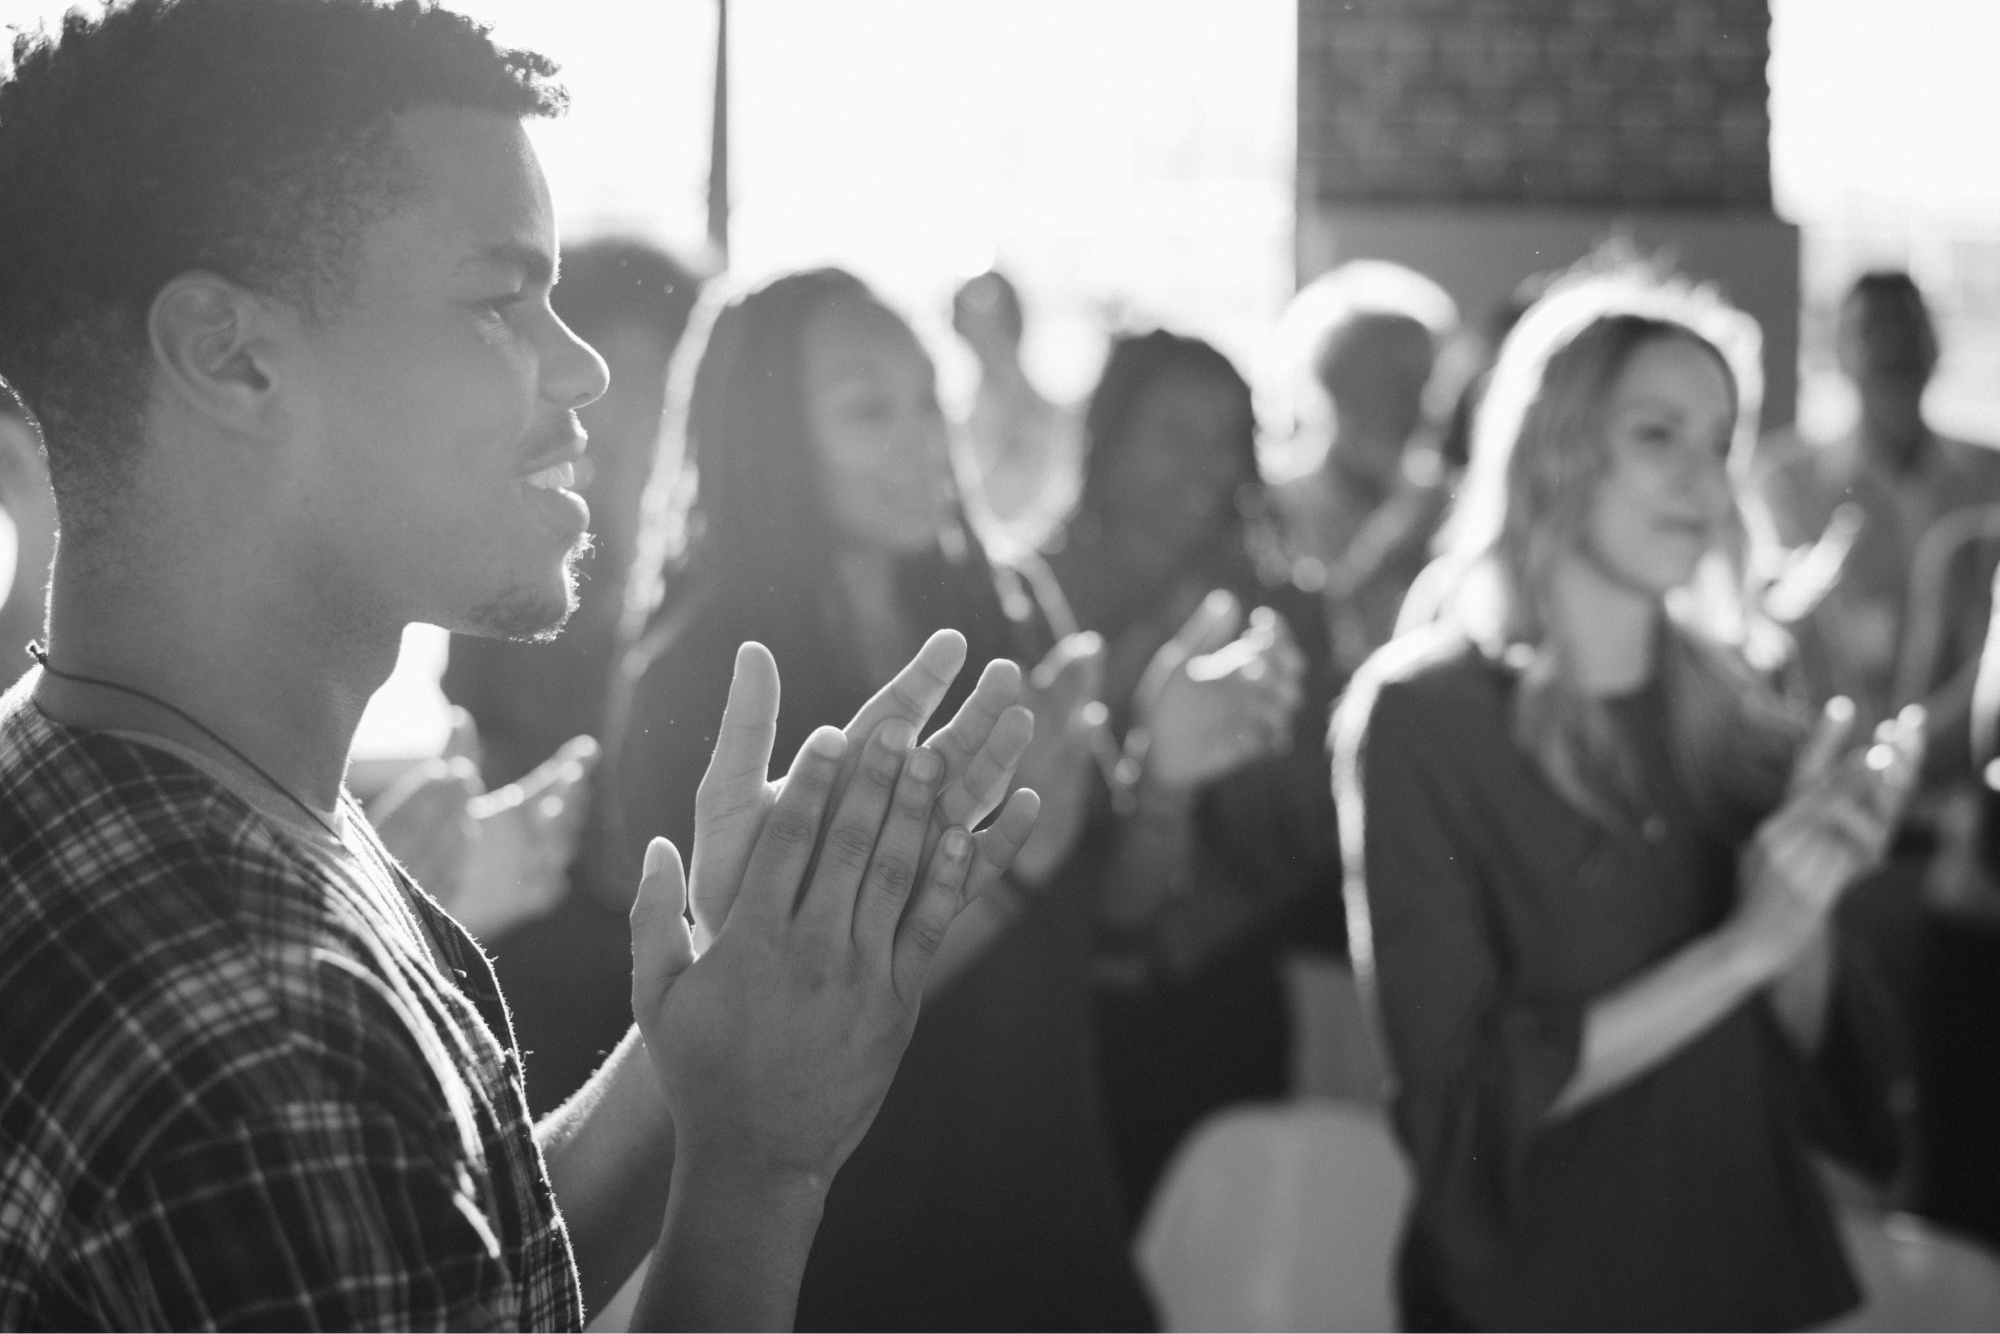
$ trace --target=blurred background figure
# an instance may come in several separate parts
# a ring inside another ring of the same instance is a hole
[[[1320,457],[1316,467],[1279,485],[1275,493],[1298,583],[1324,591],[1335,663],[1344,675],[1391,636],[1406,588],[1428,560],[1430,543],[1449,500],[1449,477],[1439,452],[1440,422],[1426,412],[1440,345],[1457,328],[1457,308],[1444,290],[1415,270],[1385,261],[1357,259],[1302,288],[1284,320],[1293,382],[1306,378],[1297,428]]]
[[[1020,358],[1026,318],[1017,286],[1005,274],[994,268],[969,279],[958,288],[952,300],[952,327],[971,349],[979,366],[979,383],[963,429],[969,453],[970,490],[1005,541],[1031,550],[1039,547],[1074,502],[1077,480],[1073,424],[1064,411],[1047,400],[1030,380]]]
[[[2000,885],[1982,852],[1989,810],[1973,745],[1972,703],[2000,560],[2000,452],[1937,432],[1926,419],[1924,398],[1941,356],[1938,334],[1924,296],[1905,271],[1877,269],[1858,277],[1839,306],[1835,335],[1840,369],[1853,385],[1860,412],[1850,431],[1824,442],[1788,432],[1768,438],[1759,452],[1756,480],[1779,537],[1796,551],[1772,595],[1777,612],[1790,622],[1810,698],[1848,695],[1866,727],[1914,701],[1925,705],[1931,723],[1923,783],[1887,867],[1858,890],[1848,909],[1884,967],[1918,1063],[1917,1103],[1923,1150],[1908,1202],[1931,1216],[2000,1243],[2000,1156],[1991,1130],[2000,1111],[2000,1086],[1985,1076],[2000,1021]]]
[[[684,351],[693,366],[670,413],[694,476],[687,515],[654,612],[621,666],[608,728],[613,788],[603,849],[630,866],[656,833],[685,843],[739,642],[754,638],[771,648],[786,683],[776,745],[795,746],[826,709],[854,711],[934,629],[949,625],[966,634],[969,659],[937,716],[949,716],[991,659],[1009,657],[1033,670],[1024,700],[1036,713],[1036,737],[1016,776],[1043,795],[1043,817],[1003,891],[985,896],[953,928],[930,980],[919,1025],[881,1113],[831,1190],[798,1301],[799,1328],[1141,1328],[1153,1318],[1128,1256],[1092,1067],[1086,980],[1087,900],[1071,855],[1091,814],[1096,769],[1081,712],[1094,696],[1101,650],[1045,597],[1045,581],[993,561],[963,519],[932,364],[905,320],[847,272],[813,269],[781,277],[723,303],[702,343]]]
[[[31,665],[23,646],[43,638],[47,581],[58,535],[54,499],[37,431],[4,383],[0,381],[0,690],[16,681]]]
[[[997,656],[1023,664],[1037,731],[1015,777],[1043,795],[1043,815],[1004,892],[985,896],[952,930],[933,972],[917,1032],[880,1116],[833,1188],[800,1295],[801,1328],[1136,1327],[1154,1318],[1130,1260],[1125,1213],[1104,1122],[1089,979],[1094,891],[1154,853],[1139,814],[1108,800],[1099,760],[1105,640],[1077,624],[1055,580],[1034,553],[990,554],[957,497],[932,362],[906,321],[850,273],[823,269],[790,274],[729,300],[716,316],[668,415],[684,435],[691,508],[644,634],[623,658],[609,724],[617,829],[605,842],[631,860],[653,833],[683,838],[739,642],[757,638],[790,670],[778,743],[822,709],[863,702],[894,670],[893,654],[948,624],[968,637],[969,661],[944,708]],[[1272,624],[1241,630],[1221,608],[1205,618],[1187,608],[1168,632],[1184,650],[1140,662],[1151,683],[1131,715],[1149,741],[1132,784],[1187,790],[1272,748],[1297,702],[1297,669]]]
[[[642,495],[659,438],[669,361],[693,311],[702,278],[680,260],[646,242],[608,238],[565,248],[552,302],[559,317],[604,358],[612,376],[607,393],[580,413],[590,444],[578,466],[578,488],[591,507],[592,552],[579,564],[578,606],[558,638],[546,643],[516,643],[454,635],[441,685],[447,697],[469,715],[472,737],[460,741],[484,782],[507,793],[510,784],[532,814],[554,775],[589,767],[596,752],[572,747],[572,738],[602,736],[605,694],[611,676],[626,572],[632,561]],[[512,932],[482,934],[510,1003],[524,1057],[531,1108],[538,1116],[551,1110],[579,1086],[630,1027],[628,902],[567,891],[568,861],[591,789],[581,786],[565,802],[560,849],[523,837],[513,853],[533,866],[560,852],[560,864],[544,877],[540,919],[511,922]]]
[[[1862,723],[1870,727],[1907,701],[1898,692],[1912,692],[1929,707],[1932,745],[1926,771],[1937,777],[1967,772],[1967,710],[1998,542],[1958,542],[1948,554],[1956,567],[1934,576],[1922,591],[1941,606],[1910,605],[1918,553],[1940,519],[1969,507],[2000,504],[2000,452],[1934,432],[1924,418],[1923,397],[1940,357],[1937,335],[1924,297],[1906,272],[1874,271],[1857,278],[1840,307],[1836,336],[1840,367],[1856,389],[1860,412],[1851,431],[1824,443],[1784,431],[1758,450],[1756,482],[1782,543],[1795,549],[1822,542],[1823,591],[1810,600],[1803,589],[1786,608],[1799,640],[1810,688],[1821,698],[1844,693],[1856,701]],[[1910,652],[1922,653],[1925,662],[1905,661]]]
[[[1287,682],[1287,710],[1264,732],[1171,779],[1155,761],[1129,792],[1129,830],[1098,825],[1096,1004],[1108,1114],[1127,1204],[1137,1221],[1172,1153],[1199,1120],[1231,1104],[1280,1098],[1290,1090],[1294,1031],[1283,964],[1300,947],[1345,959],[1338,904],[1339,864],[1322,731],[1337,686],[1320,599],[1290,583],[1290,567],[1252,554],[1270,550],[1267,492],[1258,474],[1250,387],[1224,354],[1200,339],[1158,331],[1116,339],[1085,414],[1082,496],[1050,563],[1080,624],[1104,636],[1110,728],[1135,766],[1159,743],[1144,724],[1152,673],[1164,650],[1189,658],[1229,644],[1245,618]],[[1110,841],[1123,838],[1127,856],[1108,857]]]

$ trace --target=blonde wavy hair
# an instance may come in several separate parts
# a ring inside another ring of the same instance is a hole
[[[1417,616],[1450,620],[1488,652],[1520,671],[1512,718],[1514,736],[1571,804],[1604,821],[1628,820],[1640,799],[1634,763],[1603,704],[1581,690],[1554,585],[1559,564],[1578,546],[1598,485],[1610,467],[1608,410],[1611,393],[1633,354],[1658,338],[1683,338],[1707,350],[1726,371],[1734,394],[1736,424],[1729,461],[1734,493],[1743,492],[1761,396],[1760,335],[1755,321],[1707,287],[1630,266],[1559,281],[1523,317],[1504,344],[1475,424],[1470,467],[1458,507],[1441,538],[1442,553],[1416,592]],[[1732,505],[1722,541],[1705,557],[1693,580],[1668,598],[1659,662],[1668,703],[1674,762],[1695,802],[1719,833],[1738,838],[1781,799],[1804,724],[1803,714],[1768,682],[1785,649],[1782,636],[1758,612],[1765,537],[1740,505]]]

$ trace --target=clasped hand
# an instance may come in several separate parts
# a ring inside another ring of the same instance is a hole
[[[1171,789],[1194,788],[1290,746],[1293,719],[1301,700],[1304,658],[1284,621],[1272,610],[1261,606],[1250,613],[1246,630],[1241,605],[1229,591],[1216,589],[1151,661],[1137,689],[1137,718],[1152,732],[1145,776],[1150,784]]]
[[[671,842],[653,839],[632,914],[634,1013],[675,1123],[677,1162],[693,1155],[768,1179],[808,1179],[823,1185],[858,1143],[881,1103],[913,1028],[929,963],[956,913],[1003,875],[1036,823],[1039,797],[1007,788],[1034,726],[1014,663],[992,662],[957,715],[919,747],[913,742],[964,662],[964,638],[944,630],[842,730],[823,726],[809,737],[782,781],[767,781],[778,716],[779,684],[775,663],[762,645],[742,645],[711,763],[698,792],[691,883]],[[989,827],[971,832],[998,807]]]
[[[1850,700],[1830,700],[1814,735],[1800,751],[1786,803],[1760,826],[1745,855],[1742,898],[1733,923],[1748,941],[1760,966],[1774,973],[1784,970],[1813,941],[1845,889],[1882,858],[1914,787],[1923,754],[1925,718],[1922,706],[1912,705],[1877,729],[1873,745],[1850,750],[1846,747],[1855,714]]]
[[[555,910],[569,889],[567,873],[588,808],[589,789],[586,780],[600,756],[596,741],[586,735],[571,739],[529,774],[492,792],[486,792],[478,764],[479,741],[469,713],[456,708],[451,739],[444,755],[418,764],[371,805],[370,817],[387,847],[413,878],[444,905],[473,935],[489,943],[509,930]]]

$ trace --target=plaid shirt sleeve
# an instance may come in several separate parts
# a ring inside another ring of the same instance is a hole
[[[79,1299],[68,1311],[59,1298],[40,1313],[58,1326],[87,1321],[184,1329],[486,1329],[513,1327],[518,1317],[498,1243],[485,1221],[468,1175],[451,1179],[411,1131],[383,1109],[336,1103],[297,1103],[222,1125],[145,1163],[71,1250],[69,1263],[51,1288]],[[141,1309],[104,1309],[103,1296],[144,1297]],[[143,1283],[134,1286],[126,1269],[135,1259],[144,1266]]]
[[[14,694],[0,708],[0,1328],[574,1328],[582,1322],[574,1270],[504,1041],[432,964],[408,925],[395,884],[310,859],[232,795],[160,751],[55,727]]]

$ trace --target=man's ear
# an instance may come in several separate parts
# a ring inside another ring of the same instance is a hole
[[[288,321],[285,310],[241,285],[207,271],[191,271],[174,277],[156,294],[148,314],[148,332],[161,387],[201,415],[237,431],[256,435],[269,423],[278,386],[278,360],[273,340]]]

